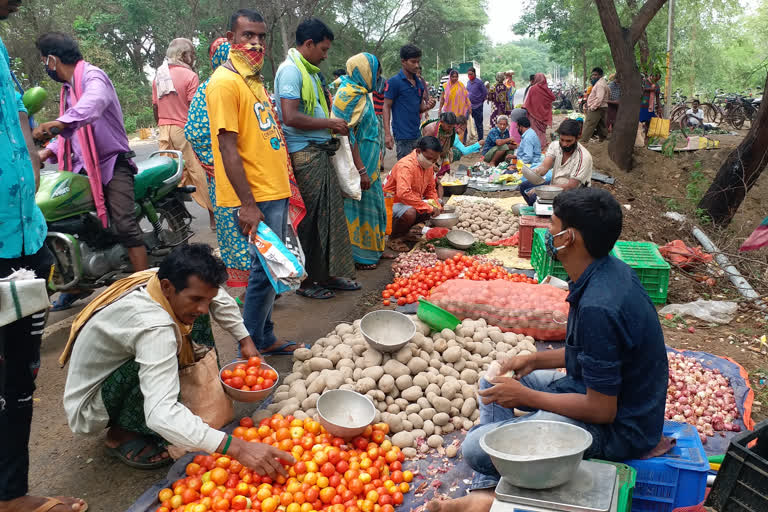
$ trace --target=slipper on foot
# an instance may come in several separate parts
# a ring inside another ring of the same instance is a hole
[[[324,300],[333,298],[336,296],[334,292],[326,287],[316,285],[306,288],[300,288],[295,292],[301,296],[312,299]]]
[[[154,457],[158,456],[167,451],[165,447],[145,437],[137,437],[126,442],[116,447],[106,447],[108,453],[112,455],[125,464],[131,467],[139,469],[155,469],[172,464],[173,460],[170,456],[166,458],[155,461],[149,461]],[[150,449],[147,453],[141,454],[149,445]],[[133,458],[128,458],[129,452]]]
[[[58,298],[52,303],[51,311],[61,311],[66,310],[71,308],[76,301],[81,299],[86,298],[92,294],[92,290],[79,293],[72,293],[62,292]]]
[[[349,279],[341,277],[333,277],[328,281],[320,285],[330,290],[349,291],[354,291],[362,289],[362,285],[356,281]]]
[[[291,341],[287,341],[276,349],[269,351],[262,351],[261,354],[265,356],[272,355],[292,355],[296,349],[290,350],[285,350],[289,347],[297,346],[297,348],[311,348],[310,343],[305,343],[300,347],[298,347],[296,342]]]

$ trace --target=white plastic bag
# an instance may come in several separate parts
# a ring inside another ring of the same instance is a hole
[[[478,131],[474,119],[470,113],[467,120],[467,142],[474,141],[478,141]]]
[[[47,310],[50,306],[45,279],[37,279],[33,271],[27,270],[19,270],[4,278],[0,279],[0,327],[9,324],[40,311]]]
[[[725,324],[730,323],[738,312],[738,304],[734,302],[722,301],[699,300],[683,304],[671,304],[666,306],[659,311],[659,315],[664,316],[668,314],[677,315],[685,315],[694,317],[703,321],[720,324]]]
[[[293,291],[299,288],[302,281],[306,276],[304,266],[293,252],[286,247],[280,239],[264,222],[260,222],[256,232],[250,236],[250,250],[252,254],[256,254],[265,270],[268,278],[277,294]],[[301,251],[299,244],[297,249]]]
[[[360,176],[354,162],[348,137],[343,136],[339,137],[340,143],[340,147],[331,158],[331,162],[336,172],[341,190],[344,197],[360,201],[362,196],[362,192],[360,184]]]

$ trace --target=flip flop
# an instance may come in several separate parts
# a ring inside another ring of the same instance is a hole
[[[297,346],[297,343],[292,341],[288,341],[276,349],[271,351],[261,351],[261,354],[265,356],[270,355],[293,355],[295,349],[293,350],[286,350],[287,347]],[[305,348],[310,349],[310,344],[305,342],[300,348]]]
[[[356,281],[350,279],[339,277],[332,277],[328,282],[322,283],[322,286],[329,290],[350,291],[356,291],[362,289],[362,285]]]
[[[74,499],[76,498],[62,497],[55,498],[46,498],[46,502],[34,509],[32,512],[47,512],[56,506],[60,505],[71,508],[71,504],[68,504],[61,500],[66,499]],[[81,499],[79,500],[83,502],[83,506],[79,512],[86,512],[89,508],[88,503]]]
[[[337,295],[333,291],[326,287],[321,286],[317,285],[314,285],[308,288],[300,288],[296,290],[296,294],[308,298],[313,299],[324,300],[333,298]]]
[[[86,298],[92,294],[92,291],[85,291],[77,294],[62,292],[58,298],[53,302],[51,307],[51,311],[61,311],[69,309],[73,306],[74,302],[81,299]]]
[[[145,437],[137,437],[126,442],[116,447],[106,447],[108,453],[112,455],[125,464],[133,468],[149,470],[171,465],[174,461],[170,456],[161,460],[150,462],[150,459],[167,451],[165,446],[162,446]],[[139,454],[148,446],[152,447],[149,452],[138,456],[136,459],[127,457],[130,452],[132,455]]]

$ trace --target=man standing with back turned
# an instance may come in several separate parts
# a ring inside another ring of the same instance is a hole
[[[339,142],[332,134],[349,135],[349,128],[344,120],[330,117],[328,103],[319,66],[326,59],[334,37],[332,32],[320,19],[312,18],[301,22],[296,29],[296,47],[289,50],[287,58],[279,67],[275,77],[275,90],[278,114],[281,120],[297,183],[307,209],[306,218],[298,225],[298,236],[305,254],[307,277],[297,292],[301,296],[316,299],[328,299],[335,296],[335,290],[351,291],[361,289],[361,284],[346,277],[355,274],[352,250],[343,207],[343,199],[331,157],[339,147]]]
[[[484,131],[483,126],[483,108],[488,95],[488,90],[479,77],[477,77],[475,68],[471,67],[468,71],[468,82],[466,87],[468,92],[471,106],[471,114],[476,126],[478,140],[483,140]]]

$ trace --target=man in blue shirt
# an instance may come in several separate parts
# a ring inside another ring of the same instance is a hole
[[[427,112],[435,106],[435,98],[430,98],[425,101],[425,89],[424,84],[417,76],[420,68],[421,50],[412,44],[407,44],[400,49],[400,53],[402,69],[399,73],[389,79],[387,91],[385,93],[383,116],[385,135],[385,144],[388,149],[394,149],[394,142],[397,142],[397,159],[399,160],[413,151],[420,136],[420,117],[423,112]]]
[[[47,279],[54,261],[44,244],[47,231],[45,220],[34,199],[39,177],[40,161],[34,148],[26,111],[16,90],[11,76],[9,54],[0,39],[0,149],[0,277],[6,277],[16,269],[25,268],[34,271],[37,277]],[[73,498],[57,500],[49,498],[28,496],[29,444],[33,406],[32,396],[35,389],[35,378],[40,365],[40,348],[46,312],[42,311],[0,327],[0,431],[4,434],[0,445],[0,509],[12,511],[33,510],[46,505],[53,512],[77,512],[83,509],[84,501]],[[19,9],[20,0],[0,0],[0,20],[4,20]],[[13,308],[12,304],[2,304],[2,308]]]
[[[661,442],[668,378],[668,365],[663,335],[656,310],[634,271],[627,265],[609,254],[620,234],[622,225],[622,209],[611,194],[602,189],[579,188],[564,191],[554,199],[552,226],[547,236],[547,251],[561,261],[571,280],[568,300],[570,308],[564,349],[544,351],[500,361],[500,376],[480,382],[480,424],[469,432],[462,446],[463,456],[475,472],[469,496],[447,502],[428,504],[429,512],[487,512],[494,499],[493,490],[500,478],[489,457],[480,446],[480,439],[488,432],[505,423],[532,420],[559,421],[579,426],[590,432],[594,441],[583,457],[618,461],[645,456]],[[513,408],[537,412],[515,419]],[[566,367],[567,374],[554,370]],[[504,376],[513,369],[514,377]]]
[[[534,130],[532,130],[530,120],[526,117],[518,119],[517,126],[517,130],[521,137],[520,143],[516,153],[518,159],[531,168],[538,167],[543,160],[541,144]]]

